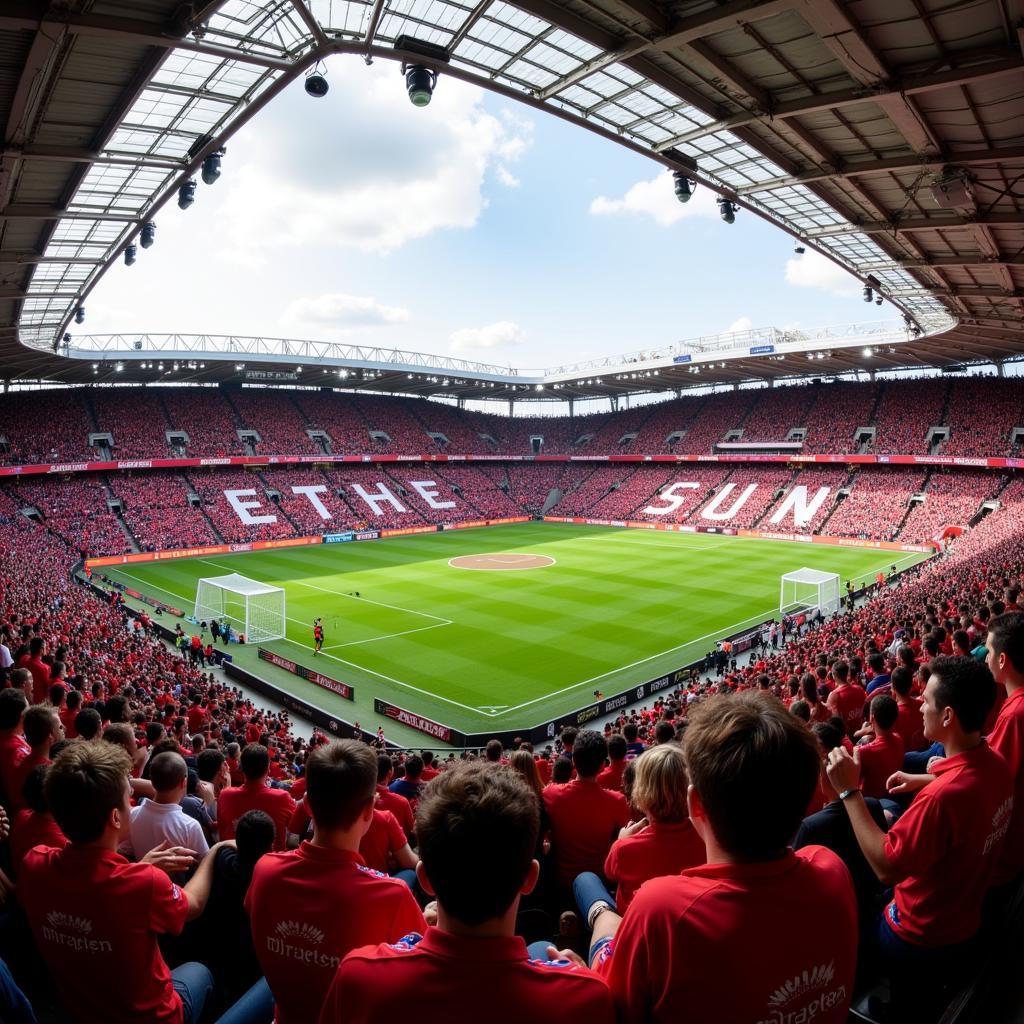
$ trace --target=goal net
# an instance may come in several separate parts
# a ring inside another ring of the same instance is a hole
[[[840,578],[838,574],[807,568],[802,568],[781,576],[780,611],[783,615],[816,610],[820,609],[823,616],[832,616],[840,609]]]
[[[285,593],[283,589],[253,580],[236,573],[228,575],[199,579],[195,605],[195,618],[200,621],[216,619],[221,623],[227,622],[251,644],[284,638],[285,634]]]

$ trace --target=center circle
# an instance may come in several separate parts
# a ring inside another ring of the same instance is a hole
[[[450,567],[467,570],[501,572],[543,568],[555,564],[556,560],[551,556],[517,552],[467,555],[451,558],[448,563]]]

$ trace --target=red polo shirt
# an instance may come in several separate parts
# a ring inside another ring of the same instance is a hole
[[[50,666],[38,657],[32,657],[25,655],[19,660],[18,667],[25,667],[30,671],[33,681],[33,704],[39,704],[45,702],[47,698],[51,675]]]
[[[811,845],[766,864],[709,864],[688,869],[678,876],[652,879],[639,890],[612,943],[600,952],[593,968],[608,980],[622,1024],[678,1024],[716,1024],[741,1021],[814,1020],[815,1024],[845,1024],[851,997],[856,959],[857,908],[848,870],[832,851]],[[723,984],[723,969],[730,973]]]
[[[60,850],[38,846],[25,856],[18,878],[18,899],[26,913],[39,949],[65,1006],[73,1009],[76,1020],[129,1024],[145,1021],[161,1024],[182,1024],[182,1005],[172,986],[170,972],[158,948],[157,935],[181,933],[189,907],[185,893],[162,871],[148,864],[131,863],[115,852],[92,847],[70,846]]]
[[[10,808],[13,812],[21,811],[26,805],[22,792],[25,781],[32,769],[40,765],[47,765],[51,763],[48,751],[30,752],[9,772],[8,779],[10,790],[7,794]]]
[[[611,761],[609,765],[598,774],[597,779],[598,784],[604,788],[609,790],[622,792],[622,781],[627,761],[624,759],[620,761]]]
[[[643,883],[652,878],[678,874],[685,869],[706,863],[706,852],[704,843],[688,817],[682,824],[666,824],[652,823],[635,835],[617,840],[613,843],[604,866],[604,877],[619,882],[615,897],[618,914],[624,915],[636,892]]]
[[[864,688],[850,683],[836,687],[830,694],[827,701],[827,706],[836,715],[842,718],[846,726],[848,735],[852,735],[863,723],[863,710],[866,699]]]
[[[415,1020],[424,1024],[441,1024],[474,1016],[472,1008],[486,1016],[486,1007],[501,1008],[494,1016],[501,1020],[552,1024],[563,1021],[614,1024],[613,1004],[607,987],[593,972],[566,961],[531,961],[524,942],[520,937],[463,938],[429,927],[423,937],[412,933],[393,945],[370,946],[355,950],[345,958],[330,988],[319,1019],[320,1024],[374,1024],[381,1021]]]
[[[398,939],[411,931],[423,931],[426,923],[407,884],[365,867],[357,853],[329,849],[304,842],[297,850],[266,855],[257,863],[244,903],[250,917],[254,948],[276,1001],[276,1020],[281,1024],[306,1024],[317,1019],[323,999],[343,957],[355,947]]]
[[[408,841],[404,831],[393,813],[375,808],[371,825],[361,840],[359,853],[366,865],[371,868],[384,873],[389,873],[388,854],[394,855],[406,845]]]
[[[414,817],[411,804],[405,797],[391,791],[385,785],[377,785],[376,790],[377,794],[377,809],[390,811],[395,816],[406,833],[407,837],[412,835],[414,830]]]
[[[0,782],[8,802],[11,802],[13,791],[12,783],[16,767],[31,753],[31,749],[21,733],[12,733],[0,738]]]
[[[922,702],[920,698],[910,697],[907,704],[897,701],[898,706],[897,719],[892,731],[900,736],[904,743],[905,751],[920,751],[928,748],[928,742],[924,736],[923,727]]]
[[[1014,788],[1014,804],[1007,835],[993,881],[993,885],[1001,885],[1011,881],[1024,870],[1024,689],[1019,689],[1006,698],[1000,709],[994,728],[987,741],[991,748],[1003,757],[1010,771]]]
[[[63,849],[69,842],[49,812],[37,812],[26,808],[18,812],[11,827],[10,846],[12,867],[16,875],[19,871],[21,863],[27,853],[38,845]]]
[[[235,835],[235,826],[239,818],[249,810],[256,809],[264,811],[274,820],[276,832],[274,850],[285,850],[288,823],[296,807],[295,801],[287,790],[271,788],[261,780],[257,782],[246,781],[241,786],[224,788],[218,797],[218,831],[221,839],[232,839]]]
[[[894,887],[894,899],[885,909],[885,921],[902,940],[922,946],[939,947],[968,940],[979,928],[982,900],[993,878],[1010,820],[1013,786],[1005,760],[983,742],[974,749],[939,761],[931,771],[937,778],[922,790],[885,836],[885,852],[894,872],[903,879]]]
[[[904,756],[904,746],[902,738],[893,731],[887,734],[879,733],[873,741],[856,747],[861,765],[861,786],[865,796],[879,799],[888,797],[886,782],[891,775],[902,768]]]
[[[569,887],[580,872],[589,871],[601,874],[609,850],[620,828],[627,824],[630,818],[630,808],[623,794],[604,789],[594,780],[576,779],[564,785],[546,787],[541,794],[551,823],[552,841],[559,884]]]

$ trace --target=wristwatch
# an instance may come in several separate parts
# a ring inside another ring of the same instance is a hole
[[[861,787],[855,787],[844,790],[838,794],[840,801],[846,801],[851,796],[856,793],[861,793]]]

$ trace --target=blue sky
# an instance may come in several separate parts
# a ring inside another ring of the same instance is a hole
[[[731,227],[719,220],[712,196],[700,190],[685,208],[671,196],[671,179],[656,164],[562,121],[443,77],[429,108],[412,108],[396,64],[336,58],[329,66],[330,94],[322,100],[309,99],[298,82],[256,118],[228,145],[221,179],[212,187],[200,183],[195,206],[183,213],[171,204],[157,216],[157,245],[140,253],[136,267],[114,266],[88,300],[85,330],[259,334],[408,348],[528,368],[660,346],[669,342],[746,326],[816,326],[893,317],[892,307],[863,304],[858,283],[816,254],[795,258],[790,237],[742,210]]]

